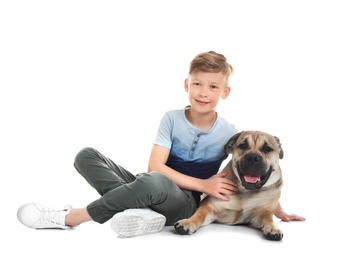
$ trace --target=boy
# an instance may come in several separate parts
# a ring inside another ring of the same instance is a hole
[[[77,226],[87,221],[94,221],[102,224],[111,219],[112,229],[121,236],[130,237],[158,232],[166,225],[172,225],[178,220],[190,217],[198,206],[202,192],[225,201],[238,190],[235,183],[225,178],[226,173],[217,173],[222,162],[227,156],[224,152],[224,145],[237,131],[235,126],[227,122],[215,112],[220,99],[225,99],[230,95],[229,77],[233,73],[233,69],[224,56],[218,53],[211,51],[196,56],[190,64],[189,75],[184,84],[185,90],[188,94],[190,105],[183,109],[167,112],[161,120],[159,128],[150,156],[148,168],[148,173],[134,175],[104,156],[93,148],[85,148],[77,154],[74,165],[76,169],[102,197],[83,208],[72,209],[69,205],[62,209],[52,209],[36,203],[26,203],[18,209],[18,218],[20,222],[29,227],[38,229],[47,228],[58,228],[65,229]],[[278,203],[276,211],[276,216],[284,221],[305,219],[296,215],[287,215]]]

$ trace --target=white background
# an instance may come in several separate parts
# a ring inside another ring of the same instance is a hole
[[[84,259],[166,258],[241,259],[247,258],[304,259],[310,257],[362,259],[362,197],[363,132],[364,42],[364,8],[360,1],[213,1],[73,1],[0,1],[0,115],[1,205],[2,249],[3,259],[63,259],[78,254]],[[20,224],[16,217],[17,207],[26,202],[36,202],[55,207],[70,204],[82,208],[99,196],[73,168],[74,155],[83,147],[92,146],[132,172],[138,173],[146,170],[150,150],[159,122],[165,111],[182,108],[189,103],[183,85],[190,62],[196,54],[212,50],[223,53],[236,71],[231,82],[231,95],[220,103],[218,113],[244,130],[263,130],[281,138],[285,155],[281,163],[285,183],[280,201],[287,212],[300,214],[308,219],[304,222],[277,223],[285,233],[283,241],[277,243],[263,240],[259,232],[245,228],[211,225],[190,236],[177,236],[169,226],[158,234],[128,239],[117,238],[107,222],[103,225],[89,222],[71,231],[42,231],[29,229]]]

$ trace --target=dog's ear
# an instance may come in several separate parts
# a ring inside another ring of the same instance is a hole
[[[279,158],[282,159],[283,159],[284,155],[284,154],[280,140],[278,137],[274,136],[275,140],[276,139],[279,149]]]
[[[228,154],[232,152],[232,148],[234,144],[238,138],[243,132],[244,134],[244,131],[237,133],[231,137],[227,143],[226,143],[224,147],[225,153],[226,154]]]

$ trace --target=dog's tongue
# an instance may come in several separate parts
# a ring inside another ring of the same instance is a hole
[[[260,176],[244,176],[244,180],[248,183],[256,183],[260,181]]]

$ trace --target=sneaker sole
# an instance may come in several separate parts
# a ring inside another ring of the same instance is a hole
[[[111,226],[114,231],[120,236],[125,237],[131,237],[150,234],[157,233],[161,231],[165,225],[166,219],[163,215],[156,213],[152,213],[157,216],[147,215],[148,216],[142,215],[126,215],[122,213],[118,213],[112,218],[111,222]]]

